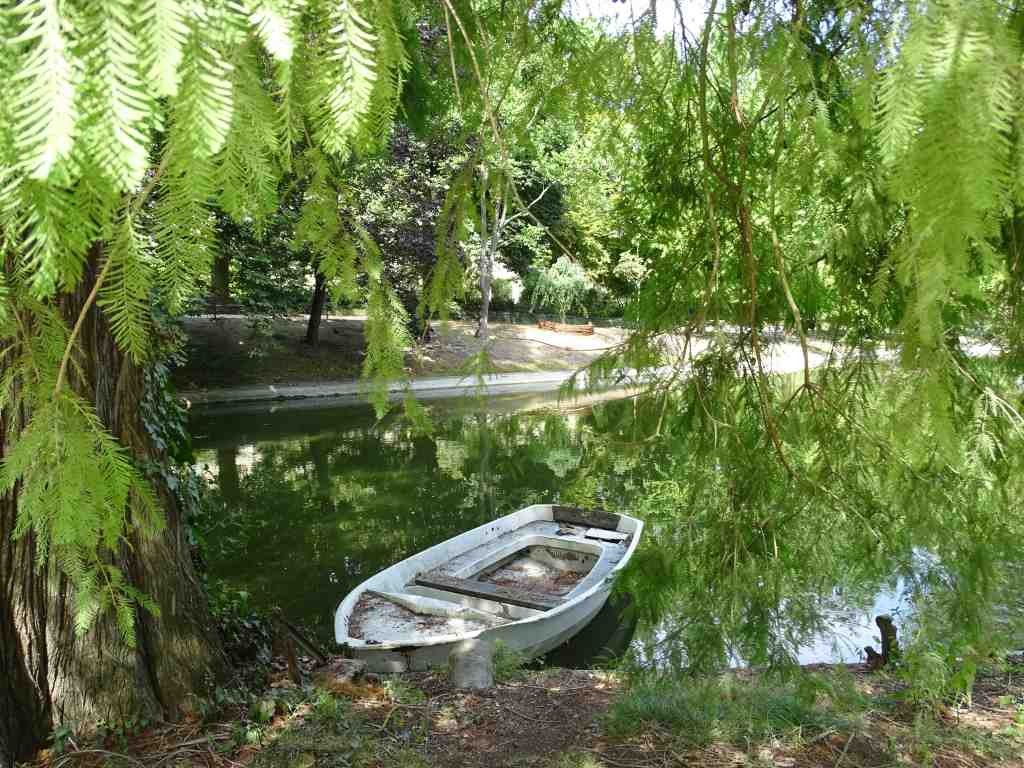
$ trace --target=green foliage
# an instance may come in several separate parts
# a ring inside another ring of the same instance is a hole
[[[493,654],[494,678],[496,682],[508,682],[523,679],[526,675],[525,665],[527,660],[523,655],[510,648],[499,640],[495,645]]]
[[[384,688],[389,698],[396,703],[416,706],[423,704],[426,700],[426,695],[423,691],[407,682],[399,676],[390,676],[384,683]]]
[[[898,60],[884,72],[879,94],[881,155],[893,195],[907,210],[906,232],[892,258],[896,279],[909,290],[909,301],[903,319],[904,359],[908,364],[944,371],[951,365],[944,347],[948,306],[982,294],[982,279],[1000,267],[995,246],[999,237],[999,219],[1014,199],[1011,138],[1017,116],[1015,92],[1022,43],[1007,24],[1008,10],[997,2],[930,4],[911,15]],[[935,404],[937,384],[920,393]]]
[[[363,239],[363,260],[369,283],[366,314],[366,354],[363,364],[363,377],[370,387],[370,398],[379,415],[383,415],[387,409],[388,382],[405,378],[404,352],[413,343],[408,330],[408,316],[405,309],[390,283],[383,274],[380,253],[367,234]]]
[[[13,15],[19,27],[14,42],[23,48],[22,67],[11,109],[14,122],[14,144],[22,157],[21,170],[29,178],[45,180],[57,164],[70,156],[73,147],[76,116],[75,97],[70,51],[63,34],[58,6],[54,0],[40,0],[36,2],[21,4]]]
[[[145,362],[151,327],[150,309],[153,280],[152,257],[143,251],[143,245],[130,213],[126,213],[124,221],[119,222],[107,256],[110,264],[107,279],[99,295],[98,304],[106,312],[119,347],[140,363]]]
[[[22,395],[18,406],[31,405],[34,416],[26,429],[13,441],[0,470],[0,492],[10,493],[18,483],[21,487],[14,538],[34,533],[37,563],[42,568],[51,558],[75,586],[75,629],[82,635],[99,613],[112,608],[125,641],[134,645],[134,601],[156,615],[156,605],[132,587],[121,570],[104,560],[119,551],[129,522],[124,514],[130,499],[133,503],[132,529],[152,536],[162,525],[158,504],[149,483],[133,465],[124,448],[107,432],[89,405],[69,391],[53,398],[48,388],[43,397]],[[48,478],[60,476],[58,487],[52,488]]]
[[[320,690],[316,694],[312,709],[314,718],[322,724],[335,728],[343,724],[351,717],[350,708],[347,702],[332,696],[329,692]]]
[[[941,592],[963,629],[960,646],[922,647],[919,670],[933,669],[933,651],[951,668],[947,683],[962,686],[985,641],[1009,540],[1020,534],[1020,348],[988,370],[963,353],[961,338],[983,328],[1010,350],[1023,338],[1021,318],[1021,9],[1007,0],[932,0],[867,4],[727,2],[697,30],[660,40],[651,24],[617,36],[576,24],[553,3],[448,3],[430,20],[453,34],[451,51],[415,25],[415,5],[391,0],[96,3],[22,0],[1,17],[0,75],[11,85],[0,94],[0,234],[6,255],[1,283],[4,413],[24,412],[28,423],[8,440],[0,488],[19,495],[18,535],[35,534],[40,556],[74,581],[81,629],[103,608],[112,608],[129,639],[133,587],[110,563],[135,526],[153,530],[160,519],[149,484],[88,402],[95,394],[76,365],[81,319],[57,314],[70,293],[93,297],[121,348],[137,363],[151,363],[154,304],[176,313],[207,278],[218,241],[217,207],[257,242],[292,245],[287,259],[315,266],[337,300],[367,301],[365,377],[380,413],[388,406],[383,380],[403,378],[413,292],[420,292],[420,316],[443,316],[464,288],[471,218],[481,254],[499,251],[498,211],[509,213],[508,250],[535,267],[532,300],[565,316],[601,288],[628,299],[637,334],[596,366],[594,381],[619,368],[677,368],[662,396],[654,437],[665,441],[664,476],[647,484],[638,506],[669,532],[637,561],[677,589],[660,592],[651,614],[692,606],[709,621],[679,627],[696,665],[722,663],[729,629],[770,626],[782,594],[817,594],[800,563],[834,567],[840,552],[867,572],[881,550],[905,558],[918,545],[964,566]],[[422,175],[454,176],[433,220],[436,263],[396,273],[373,237],[397,237],[376,201],[353,187],[368,153],[384,147],[408,77],[444,79],[451,111],[467,153]],[[789,329],[807,358],[816,328],[844,342],[820,372],[783,384],[768,379],[771,336]],[[588,453],[560,443],[546,448],[547,467],[569,477]],[[786,658],[793,649],[778,635],[740,649],[756,661]],[[894,371],[866,364],[883,338],[898,349]],[[822,508],[837,532],[831,553],[816,545]],[[478,374],[489,366],[486,350],[469,362]],[[812,624],[820,607],[799,601]]]
[[[213,580],[207,586],[210,608],[229,658],[236,668],[254,664],[262,667],[270,663],[272,655],[273,627],[268,617],[253,607],[248,591],[233,588],[222,582]]]
[[[449,317],[449,303],[451,299],[460,297],[464,289],[464,270],[459,251],[460,245],[468,236],[467,223],[472,206],[473,164],[467,161],[454,179],[438,216],[436,226],[436,251],[437,259],[425,297],[423,314],[439,316],[443,321]]]
[[[314,257],[306,246],[295,248],[294,235],[296,213],[283,206],[268,217],[263,224],[262,231],[258,234],[252,221],[240,225],[226,217],[219,217],[217,224],[217,246],[221,258],[229,259],[229,289],[231,298],[240,304],[247,315],[264,315],[289,314],[308,310],[310,301],[309,278]]]

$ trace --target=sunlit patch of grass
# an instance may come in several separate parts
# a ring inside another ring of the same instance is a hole
[[[499,683],[520,680],[527,676],[527,672],[524,668],[527,660],[523,655],[512,649],[500,641],[495,644],[493,656],[494,674],[495,681]]]
[[[570,753],[565,753],[554,758],[544,768],[603,768],[603,764],[589,754],[578,752],[572,752]]]
[[[611,706],[606,722],[607,732],[614,737],[626,737],[642,731],[647,726],[660,726],[673,733],[685,746],[700,747],[716,742],[745,746],[775,740],[796,743],[817,737],[829,731],[852,731],[862,726],[868,703],[847,681],[838,681],[821,675],[805,674],[786,681],[765,679],[737,681],[731,678],[702,679],[683,677],[642,678],[633,683]]]

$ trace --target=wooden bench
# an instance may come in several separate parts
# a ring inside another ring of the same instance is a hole
[[[546,611],[557,607],[564,602],[563,598],[529,590],[500,586],[484,582],[448,576],[443,574],[428,572],[416,577],[415,584],[425,587],[541,611]]]
[[[594,326],[589,323],[582,325],[576,325],[556,322],[545,320],[538,320],[538,326],[542,329],[565,333],[573,333],[583,335],[594,335]]]

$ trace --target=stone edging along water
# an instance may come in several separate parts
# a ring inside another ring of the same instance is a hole
[[[588,380],[586,371],[556,370],[554,371],[499,373],[477,377],[472,375],[431,377],[389,382],[388,389],[392,397],[411,393],[423,399],[479,394],[494,395],[529,392],[554,391],[576,374],[579,387],[585,388]],[[219,404],[276,401],[310,398],[335,398],[352,399],[365,398],[369,388],[365,381],[353,379],[330,382],[252,385],[240,387],[215,388],[199,391],[185,391],[178,394],[190,405],[201,406]],[[802,369],[804,360],[798,355],[798,346],[790,344],[785,353],[779,356],[769,355],[766,360],[767,366],[773,373],[784,373]],[[670,368],[647,371],[639,377],[636,371],[619,370],[618,381],[604,388],[627,388],[651,382],[672,373]],[[810,363],[815,368],[825,357],[812,352]]]
[[[555,391],[575,375],[580,389],[587,386],[587,371],[557,370],[536,372],[498,373],[477,377],[472,375],[431,377],[389,382],[389,394],[396,398],[411,393],[422,399],[427,399],[482,394],[489,396],[504,394]],[[182,392],[178,395],[191,406],[253,402],[283,401],[310,398],[335,398],[353,400],[366,397],[370,387],[364,380],[352,379],[331,382],[257,385]],[[772,374],[792,373],[803,369],[804,363],[800,349],[796,344],[774,345],[776,351],[767,353],[764,366]],[[647,371],[640,377],[635,371],[621,370],[617,381],[605,388],[629,388],[646,384],[672,373],[670,368]],[[999,351],[991,345],[966,339],[965,350],[970,357],[991,357]],[[826,355],[818,351],[810,351],[808,362],[812,369],[825,362]],[[893,349],[884,349],[875,353],[879,360],[891,360],[896,356]]]
[[[491,396],[506,394],[555,391],[575,375],[577,387],[587,388],[588,378],[586,370],[558,370],[552,371],[490,374],[478,377],[472,375],[431,377],[388,382],[388,391],[391,398],[400,398],[409,392],[419,399],[432,399],[481,394]],[[190,406],[203,406],[326,398],[353,401],[366,398],[369,388],[367,382],[357,379],[330,382],[256,385],[180,392],[178,396]],[[600,389],[629,390],[672,375],[672,368],[647,370],[641,375],[632,370],[620,370],[616,382],[610,382]],[[773,374],[794,372],[803,368],[803,361],[790,349],[790,354],[774,359],[769,356],[766,367]],[[822,355],[811,353],[811,368],[818,366],[825,359]]]
[[[424,398],[475,394],[481,389],[488,395],[551,390],[557,389],[577,372],[568,370],[556,371],[490,374],[479,378],[474,376],[442,376],[390,382],[387,387],[390,395],[403,395],[408,392]],[[366,382],[356,379],[331,382],[259,385],[179,392],[179,396],[190,405],[207,405],[229,403],[287,400],[309,398],[336,398],[353,399],[364,398],[369,390]],[[586,374],[580,373],[580,383],[585,386]]]

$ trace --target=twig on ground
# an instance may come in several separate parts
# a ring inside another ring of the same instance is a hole
[[[835,764],[834,768],[839,768],[843,761],[851,744],[855,734],[851,733],[850,737],[848,738],[844,747],[836,763]]]
[[[543,724],[547,722],[547,721],[532,717],[523,713],[519,712],[511,707],[506,706],[501,708],[504,710],[510,712],[524,719],[532,721],[538,723]]]
[[[137,765],[141,768],[145,768],[145,764],[139,760],[129,755],[96,748],[84,749],[69,753],[63,756],[54,764],[55,768],[59,768],[72,762],[78,757],[89,754],[102,755],[108,758],[118,758]]]

